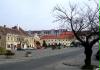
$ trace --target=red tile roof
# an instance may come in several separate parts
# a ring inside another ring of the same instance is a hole
[[[58,37],[55,35],[45,35],[40,38],[42,39],[56,39]]]
[[[74,37],[74,34],[71,32],[64,32],[59,35],[58,36],[59,39],[67,39],[65,38],[70,39]]]
[[[64,32],[59,35],[74,35],[73,32]]]

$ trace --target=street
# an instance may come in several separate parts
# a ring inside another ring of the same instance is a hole
[[[43,66],[52,64],[60,61],[66,59],[70,60],[70,58],[72,58],[76,57],[82,53],[83,53],[84,50],[82,49],[78,49],[80,50],[71,51],[69,52],[56,55],[48,56],[49,57],[44,57],[36,59],[33,59],[21,62],[12,63],[2,64],[0,66],[0,70],[34,70],[38,68],[43,67]]]

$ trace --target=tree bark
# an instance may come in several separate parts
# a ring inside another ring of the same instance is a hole
[[[92,48],[90,46],[86,46],[85,48],[85,52],[84,52],[86,56],[85,61],[85,66],[91,66],[91,60],[92,52]]]

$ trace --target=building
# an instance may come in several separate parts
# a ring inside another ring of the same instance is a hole
[[[40,30],[36,31],[28,31],[27,30],[28,34],[32,35],[37,34],[38,36],[49,35],[57,35],[63,33],[61,32],[66,32],[68,30],[64,29],[60,29],[56,30],[52,29],[53,30],[42,30],[38,31]]]
[[[71,42],[75,40],[74,34],[71,32],[64,32],[58,35],[47,35],[41,36],[41,40],[46,42],[48,46],[49,45],[53,45],[55,44],[59,45],[60,44],[66,46],[70,46],[71,43],[73,43]]]
[[[18,48],[26,49],[27,48],[31,48],[29,47],[34,48],[37,46],[33,43],[35,43],[34,39],[35,40],[33,36],[31,36],[21,28],[17,26],[11,28],[7,28],[5,25],[4,27],[0,26],[0,47],[5,47],[7,49],[12,50],[16,50]]]

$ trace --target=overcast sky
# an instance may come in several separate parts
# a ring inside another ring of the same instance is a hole
[[[92,6],[92,3],[90,2],[87,1],[89,0],[0,0],[0,26],[7,25],[7,27],[11,27],[17,25],[17,24],[25,30],[40,30],[53,29],[57,29],[59,28],[59,24],[57,23],[52,23],[55,18],[52,15],[52,11],[53,7],[55,7],[57,5],[61,5],[65,7],[68,7],[69,1],[73,4],[74,3],[82,4],[81,5],[81,7],[83,3],[91,3]]]

